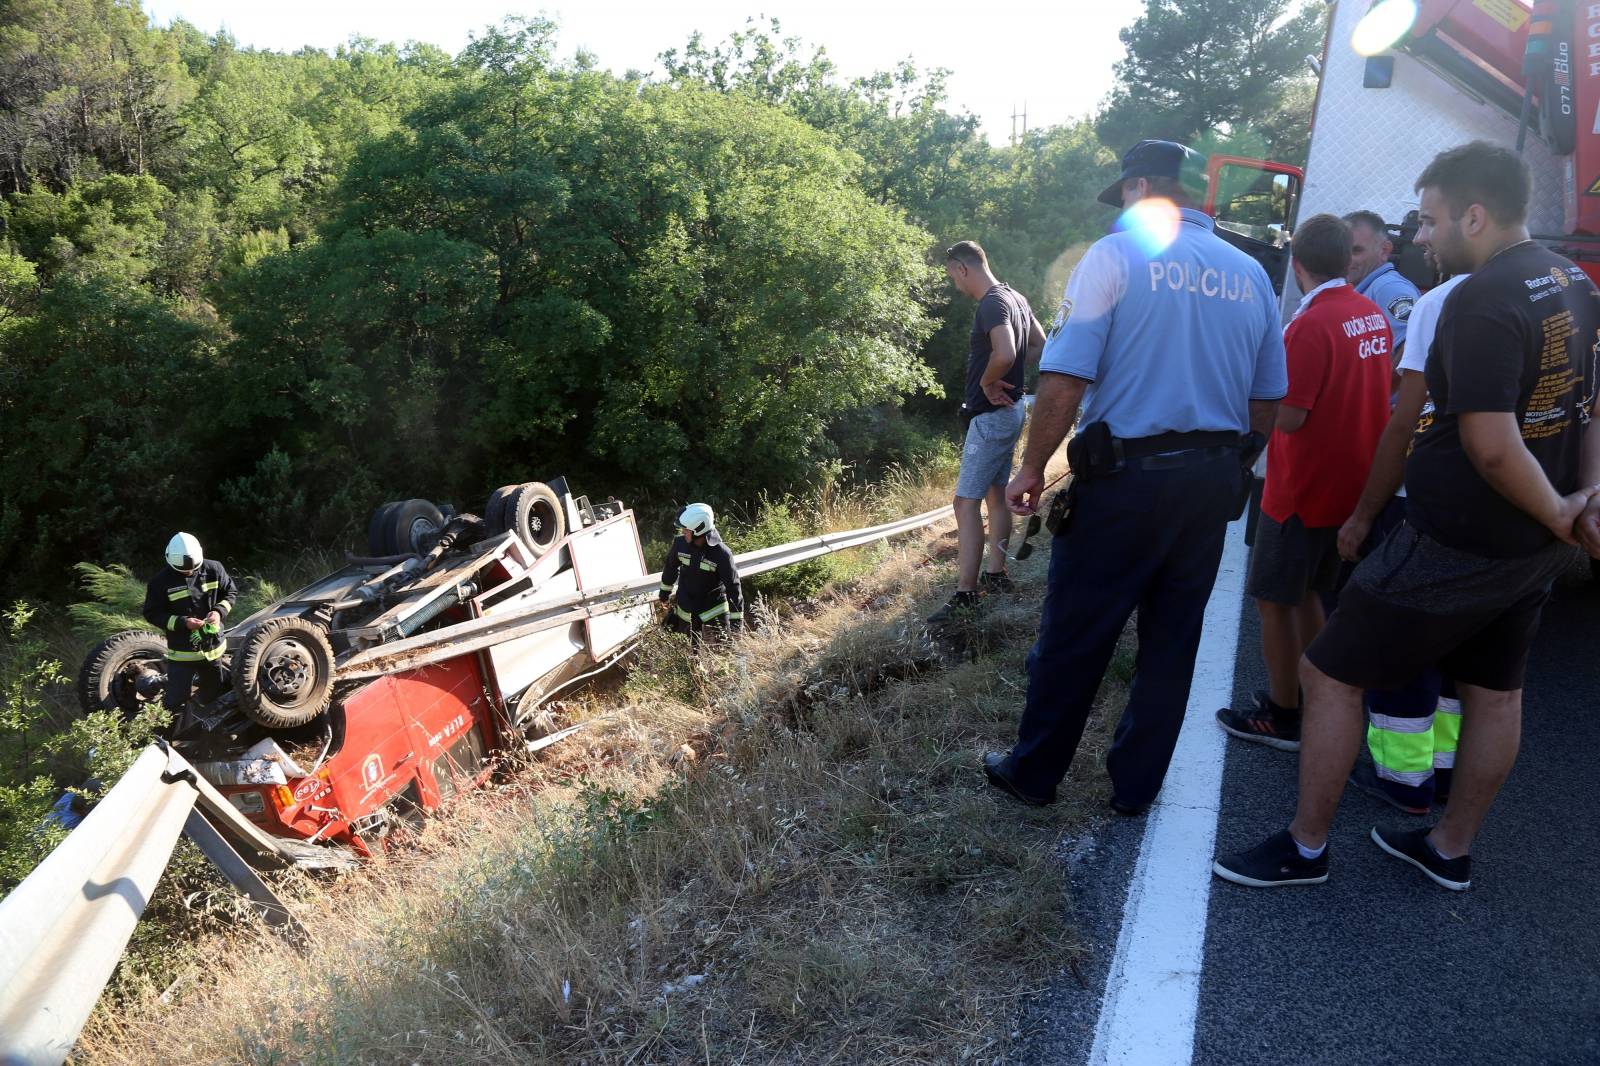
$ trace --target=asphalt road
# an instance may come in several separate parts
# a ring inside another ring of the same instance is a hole
[[[1407,817],[1352,789],[1346,792],[1331,841],[1331,879],[1325,886],[1259,891],[1215,881],[1210,900],[1192,1061],[1198,1066],[1333,1064],[1600,1064],[1600,854],[1594,822],[1595,760],[1600,750],[1600,587],[1576,566],[1547,608],[1525,691],[1523,743],[1518,761],[1474,850],[1473,889],[1450,893],[1380,852],[1366,835],[1374,824],[1403,824]],[[1020,1063],[1081,1064],[1087,1060],[1142,832],[1139,820],[1117,820],[1080,839],[1062,842],[1070,874],[1072,913],[1090,952],[1024,1008],[1010,1059]],[[1292,810],[1297,759],[1261,745],[1228,742],[1216,847],[1223,853],[1246,847],[1286,824]],[[1238,637],[1237,698],[1264,684],[1253,608],[1246,607]]]

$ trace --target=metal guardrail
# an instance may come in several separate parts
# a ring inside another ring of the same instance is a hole
[[[297,843],[268,836],[243,817],[176,752],[152,744],[57,848],[0,903],[0,1066],[33,1066],[63,1062],[110,977],[182,833],[190,837],[267,922],[298,940],[305,932],[252,868],[284,868],[301,858]],[[354,856],[345,849],[313,848],[321,866],[355,865]]]
[[[152,744],[68,837],[0,905],[0,1066],[39,1066],[63,1063],[112,974],[180,836],[186,833],[254,906],[268,924],[285,928],[293,938],[304,934],[294,919],[250,867],[271,869],[291,865],[347,866],[355,863],[349,851],[272,838],[243,817],[175,751]],[[471,652],[510,639],[625,608],[659,588],[660,574],[567,597],[515,618],[479,619],[363,652],[341,664],[340,679],[373,676]],[[753,575],[922,528],[951,515],[950,505],[893,522],[736,555],[741,574]]]
[[[655,594],[660,587],[659,572],[634,580],[549,600],[526,613],[469,620],[436,631],[366,649],[340,662],[337,675],[340,681],[372,678],[489,648],[500,643],[634,606],[640,597]],[[751,576],[835,552],[861,546],[919,529],[951,516],[953,508],[949,504],[917,515],[862,529],[833,533],[741,554],[734,557],[742,576]]]

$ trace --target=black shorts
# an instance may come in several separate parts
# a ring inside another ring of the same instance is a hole
[[[1327,624],[1305,653],[1320,671],[1343,683],[1368,690],[1397,689],[1413,681],[1424,668],[1436,667],[1456,682],[1498,691],[1514,691],[1522,687],[1529,650],[1554,579],[1571,562],[1571,549],[1557,542],[1529,557],[1494,560],[1453,549],[1406,525],[1402,526],[1356,568]]]
[[[1337,550],[1338,527],[1305,528],[1298,516],[1290,516],[1287,522],[1279,523],[1263,512],[1260,516],[1247,571],[1246,591],[1253,599],[1290,606],[1299,605],[1311,592],[1332,592],[1337,584],[1340,560]]]

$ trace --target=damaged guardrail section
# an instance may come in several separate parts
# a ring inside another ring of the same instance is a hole
[[[169,767],[167,755],[153,745],[144,751],[131,768],[57,848],[0,905],[0,1065],[29,1066],[63,1061],[115,968],[167,862],[198,796],[196,789],[164,780]]]

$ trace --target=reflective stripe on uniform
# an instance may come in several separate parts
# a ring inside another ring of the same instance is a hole
[[[167,621],[166,627],[169,631],[175,629],[179,619],[179,616],[175,615],[170,615]]]
[[[700,569],[707,571],[715,571],[717,567],[715,562],[709,559],[702,559],[699,564]]]
[[[1369,719],[1371,727],[1393,733],[1417,734],[1430,732],[1434,719],[1432,714],[1419,717],[1398,717],[1370,712]]]
[[[691,560],[688,554],[679,553],[678,558],[681,564],[686,566],[690,564]]]
[[[1385,728],[1378,723],[1388,721],[1403,725],[1413,725],[1420,722],[1427,723],[1428,719],[1393,719],[1380,715],[1372,715],[1372,724],[1368,728],[1367,741],[1379,778],[1409,784],[1419,784],[1425,782],[1432,772],[1434,761],[1432,729],[1414,730]]]
[[[685,609],[680,606],[675,605],[674,609],[677,617],[685,622],[692,622],[693,618]]]
[[[730,611],[728,615],[730,620],[738,620],[742,621],[743,617],[743,611]]]
[[[1433,767],[1423,771],[1398,771],[1390,769],[1378,763],[1375,768],[1379,778],[1399,784],[1415,787],[1420,787],[1426,784],[1433,776]]]
[[[700,613],[699,618],[702,622],[709,621],[729,612],[728,602],[724,601]]]
[[[168,595],[169,601],[175,601],[189,598],[190,592],[186,587],[174,590],[169,588]]]
[[[231,610],[232,604],[226,600],[222,600],[217,603],[215,610],[221,613],[225,613]]]
[[[669,592],[674,588],[674,584],[663,580],[660,587],[662,591]]]
[[[1434,752],[1433,764],[1436,769],[1453,769],[1462,724],[1460,699],[1441,698],[1434,720],[1433,740]]]
[[[218,590],[220,582],[215,581],[209,581],[202,584],[202,590],[208,592]]]
[[[225,651],[225,646],[221,645],[206,651],[193,652],[168,649],[166,653],[166,659],[173,661],[186,662],[213,661],[221,658]]]

